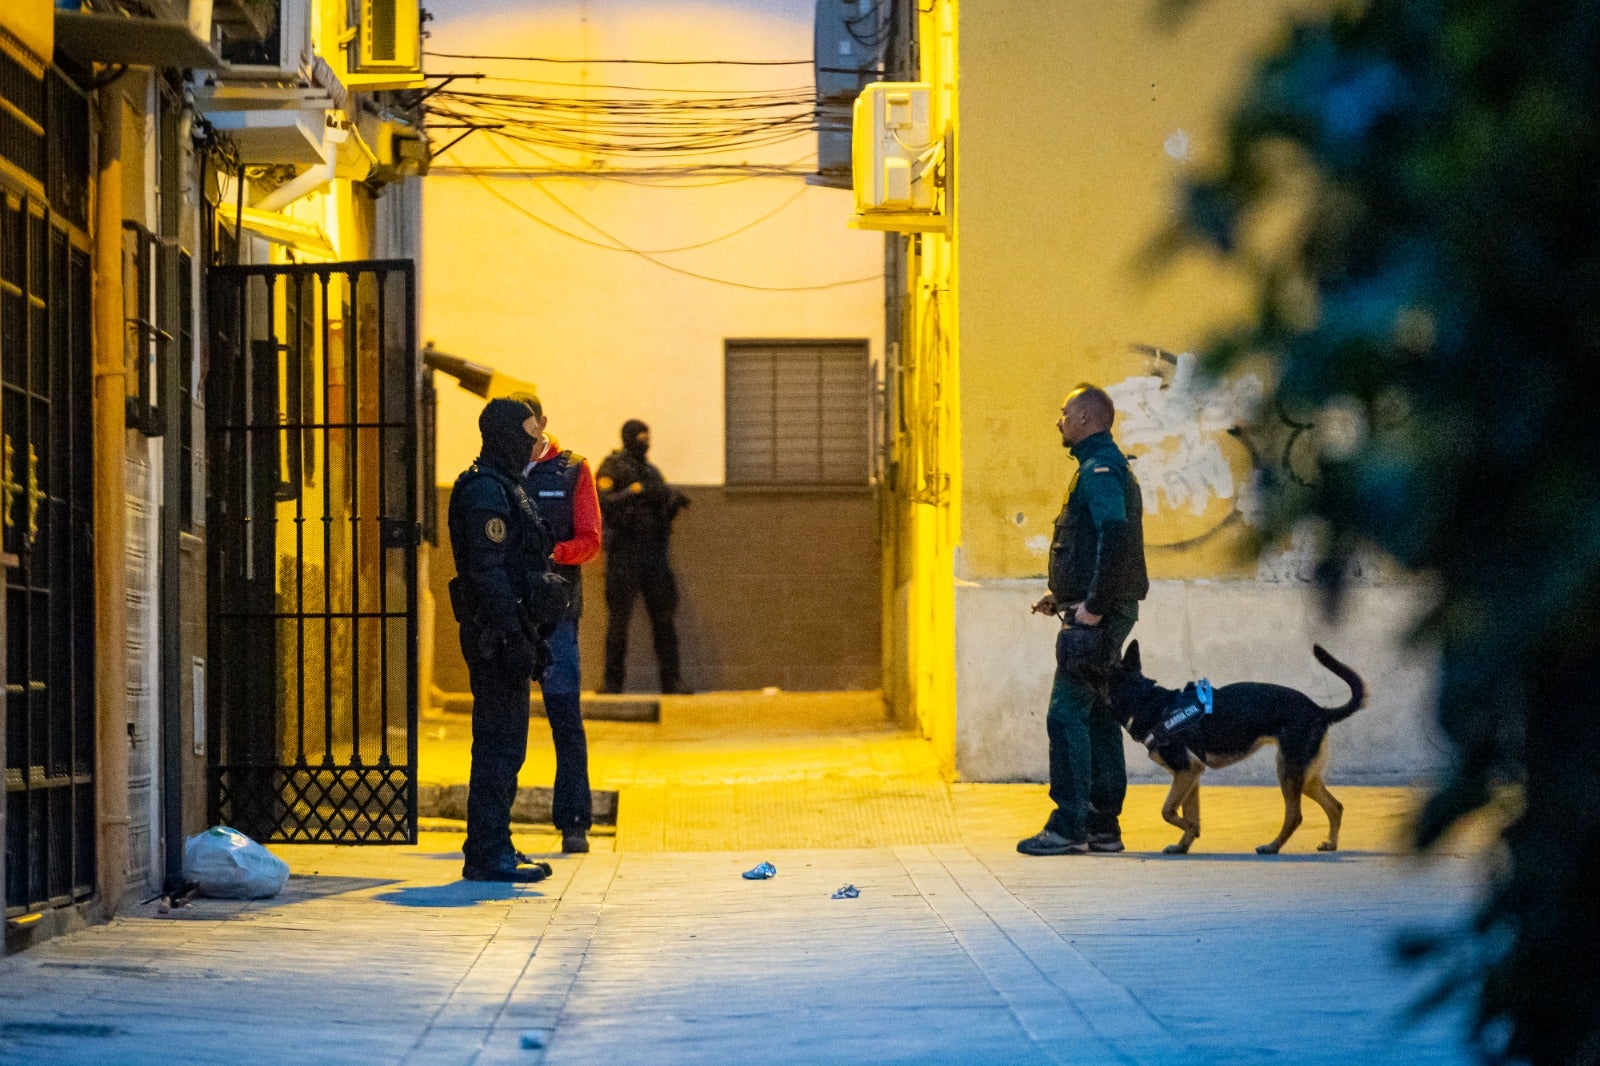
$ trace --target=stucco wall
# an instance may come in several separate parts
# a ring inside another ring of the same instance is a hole
[[[715,485],[724,482],[724,339],[870,337],[872,356],[881,359],[883,328],[883,235],[849,230],[850,193],[806,185],[801,174],[607,179],[616,166],[706,164],[814,165],[814,134],[730,153],[596,160],[581,153],[529,147],[479,132],[436,159],[424,191],[423,336],[447,350],[537,384],[562,443],[598,460],[617,445],[622,421],[641,417],[654,428],[653,460],[677,483]],[[430,71],[468,71],[543,81],[539,84],[484,79],[471,89],[567,97],[644,98],[682,90],[714,93],[809,87],[813,32],[811,0],[537,0],[457,0],[434,11],[430,51],[590,58],[802,60],[806,65],[768,67],[505,63],[436,58]],[[482,401],[441,378],[438,480],[448,484],[476,453],[475,417]],[[462,169],[509,166],[546,172],[478,178]],[[647,86],[658,92],[620,93],[605,84]],[[833,288],[806,288],[865,278]]]
[[[1261,581],[1156,581],[1132,636],[1139,641],[1144,673],[1170,688],[1203,676],[1218,685],[1239,681],[1264,681],[1296,686],[1327,707],[1348,700],[1348,688],[1311,657],[1312,643],[1319,643],[1363,677],[1368,687],[1368,706],[1330,731],[1329,782],[1408,783],[1424,780],[1442,766],[1442,748],[1431,724],[1432,670],[1427,654],[1406,648],[1404,637],[1426,599],[1425,587],[1411,584],[1374,585],[1353,590],[1339,624],[1324,619],[1317,596],[1298,584]],[[1042,581],[999,581],[957,589],[957,769],[965,779],[982,781],[1043,781],[1049,774],[1044,717],[1053,674],[1056,622],[1029,614],[1029,606],[1043,591]],[[1211,775],[1208,780],[1258,784],[1275,782],[1274,751],[1266,749],[1242,763]],[[1169,781],[1171,776],[1149,761],[1144,748],[1123,735],[1130,780]]]
[[[959,213],[962,484],[959,576],[973,581],[1041,574],[1044,549],[1071,470],[1053,425],[1061,398],[1078,382],[1168,385],[1151,399],[1162,406],[1134,450],[1152,454],[1138,470],[1147,494],[1151,572],[1162,577],[1250,576],[1255,566],[1239,558],[1241,493],[1255,465],[1248,446],[1227,432],[1261,382],[1244,382],[1245,396],[1224,393],[1219,418],[1200,417],[1205,398],[1192,394],[1170,404],[1176,354],[1195,350],[1250,309],[1243,274],[1211,258],[1187,254],[1153,267],[1149,254],[1173,223],[1180,180],[1218,152],[1226,106],[1244,82],[1250,57],[1280,33],[1294,2],[1207,0],[1174,26],[1160,20],[1161,0],[993,1],[961,7]]]

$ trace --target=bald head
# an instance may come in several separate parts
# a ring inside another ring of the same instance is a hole
[[[1062,435],[1063,446],[1071,447],[1088,436],[1111,429],[1115,416],[1115,407],[1110,395],[1096,385],[1084,383],[1075,387],[1064,400],[1057,425]]]

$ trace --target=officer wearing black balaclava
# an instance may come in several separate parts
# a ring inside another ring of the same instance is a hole
[[[672,520],[690,501],[667,483],[659,470],[645,459],[650,445],[649,426],[634,418],[622,426],[622,449],[612,452],[600,466],[596,481],[602,513],[605,556],[605,595],[608,611],[604,692],[619,693],[624,687],[628,628],[635,600],[642,594],[652,627],[662,693],[687,694],[690,690],[681,679],[678,642],[674,620],[679,595],[670,565],[668,546]]]
[[[552,537],[520,484],[534,439],[527,427],[533,412],[520,401],[494,398],[478,418],[483,448],[476,462],[457,479],[450,496],[448,523],[457,575],[449,585],[473,695],[472,744],[463,878],[478,881],[538,881],[550,873],[548,864],[521,865],[510,835],[510,812],[527,746],[531,680],[545,660],[544,637],[567,609],[563,581],[551,572]]]

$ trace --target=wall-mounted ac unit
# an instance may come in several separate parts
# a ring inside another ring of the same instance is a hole
[[[213,18],[219,40],[218,50],[224,62],[219,72],[225,79],[247,78],[291,78],[299,76],[310,62],[310,0],[216,0]]]
[[[213,22],[213,0],[146,0],[147,15],[129,17],[119,13],[60,8],[55,11],[55,44],[59,49],[83,62],[115,63],[136,66],[212,69],[218,65],[218,58],[210,46]]]
[[[355,33],[349,44],[348,68],[351,73],[370,74],[421,71],[421,16],[419,0],[349,0],[349,26]]]

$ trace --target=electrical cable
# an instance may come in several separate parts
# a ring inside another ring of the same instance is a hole
[[[613,59],[563,58],[531,56],[496,55],[452,53],[428,50],[423,54],[444,58],[494,61],[533,62],[560,64],[614,64],[682,66],[718,65],[741,66],[814,66],[814,59],[786,61],[770,60],[726,60],[722,59],[698,60]]]
[[[795,194],[754,220],[716,237],[690,244],[664,248],[637,248],[624,242],[592,222],[546,187],[543,182],[534,182],[534,188],[568,214],[590,229],[615,242],[615,250],[631,252],[642,255],[666,254],[703,248],[741,234],[768,220],[798,201],[811,187],[803,185]],[[495,147],[509,163],[516,163],[502,145],[496,143]]]
[[[810,86],[789,87],[777,89],[743,90],[686,88],[662,86],[646,86],[564,81],[484,75],[480,82],[497,82],[511,84],[526,84],[577,89],[602,89],[637,92],[679,93],[701,95],[740,95],[744,93],[779,93],[810,96],[814,95],[814,88]]]
[[[662,261],[647,253],[628,247],[604,230],[590,224],[592,228],[616,242],[615,246],[604,244],[571,232],[543,218],[500,193],[485,179],[477,175],[472,175],[490,194],[529,219],[575,241],[605,250],[625,252],[640,257],[663,269],[700,280],[746,290],[769,292],[795,292],[824,290],[871,282],[882,282],[882,273],[865,277],[812,285],[786,286],[770,286],[724,279],[679,267]]]

